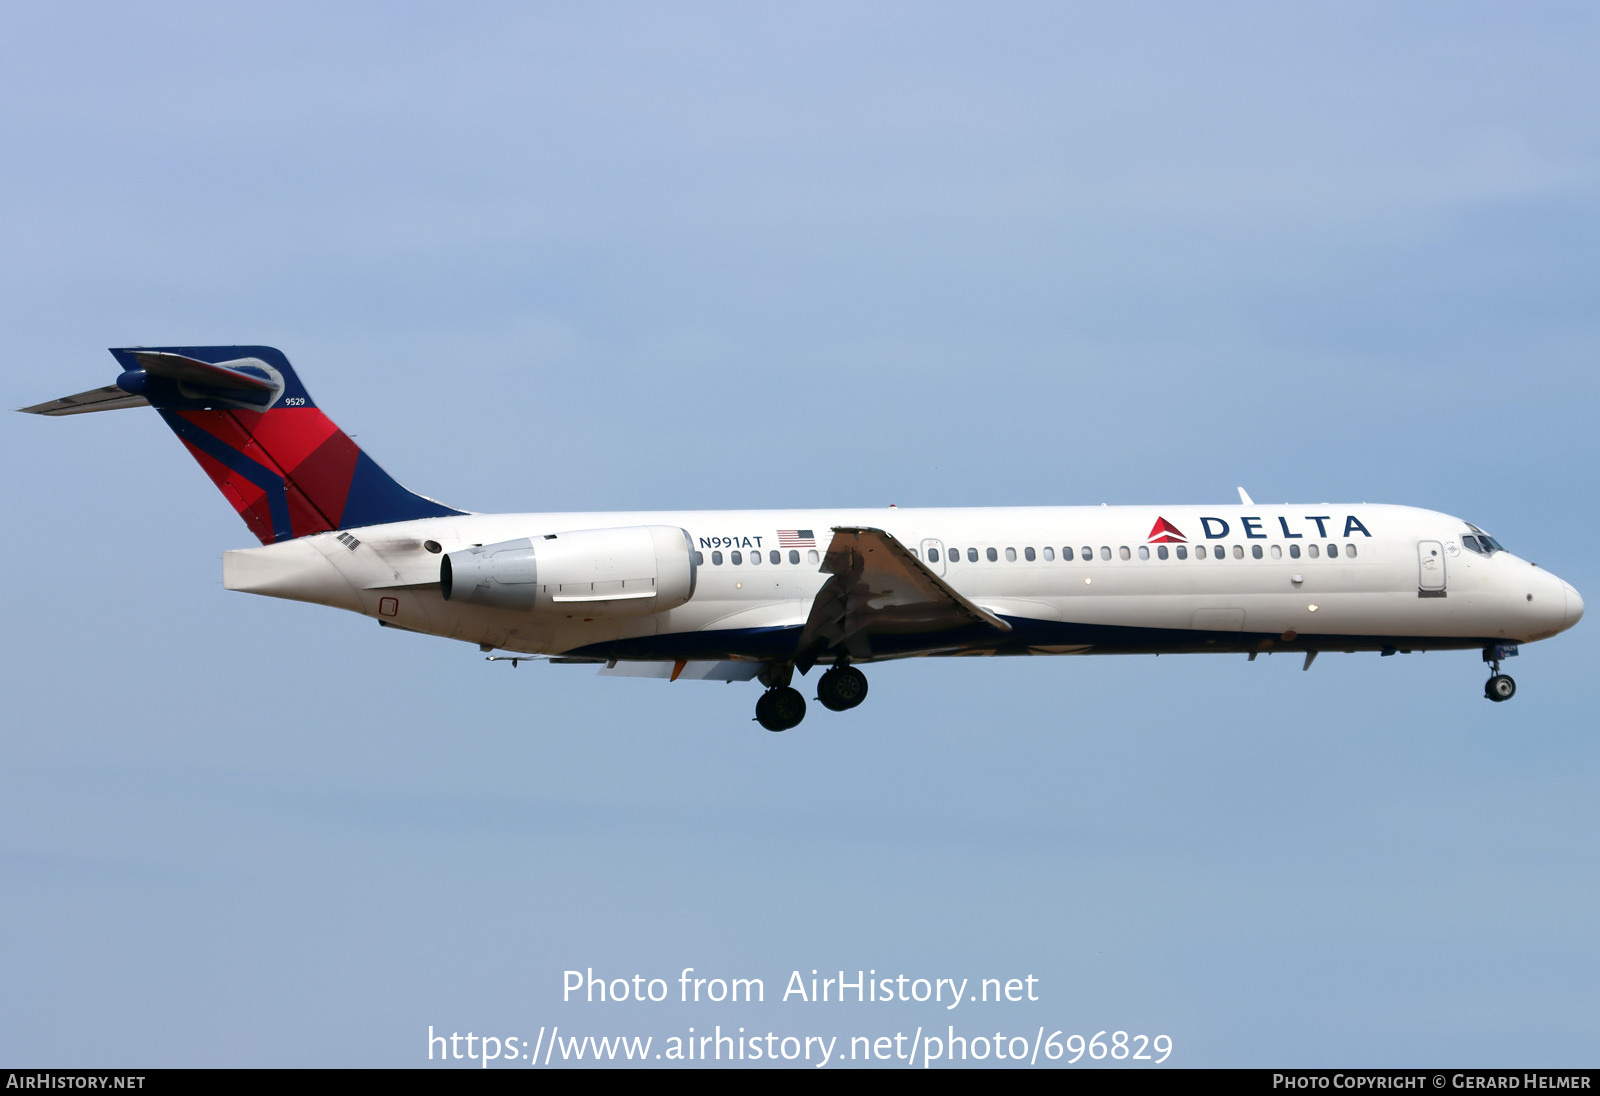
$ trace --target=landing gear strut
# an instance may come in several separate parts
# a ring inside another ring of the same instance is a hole
[[[1483,653],[1484,661],[1490,664],[1492,676],[1486,682],[1484,694],[1486,698],[1496,702],[1503,702],[1512,698],[1517,690],[1513,678],[1500,672],[1500,661],[1502,656],[1516,655],[1517,651],[1515,645],[1507,647],[1487,647]]]
[[[848,665],[837,665],[823,674],[817,684],[817,699],[828,709],[835,712],[846,711],[859,705],[866,697],[868,690],[868,681],[861,671]]]

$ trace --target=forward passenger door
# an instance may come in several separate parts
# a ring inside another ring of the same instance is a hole
[[[1419,596],[1430,596],[1441,597],[1446,595],[1446,564],[1442,543],[1432,540],[1424,540],[1417,543],[1419,569]]]

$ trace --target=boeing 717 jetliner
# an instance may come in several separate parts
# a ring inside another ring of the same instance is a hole
[[[822,666],[815,698],[833,712],[855,708],[868,694],[862,664],[921,656],[1144,653],[1300,652],[1307,668],[1322,651],[1479,650],[1490,668],[1485,697],[1509,700],[1517,687],[1499,665],[1523,643],[1551,637],[1579,621],[1584,603],[1571,585],[1510,553],[1481,528],[1442,513],[1390,504],[1256,505],[1241,488],[1239,505],[597,513],[473,514],[402,488],[318,409],[281,352],[265,346],[112,349],[122,371],[114,384],[22,410],[51,417],[145,405],[155,408],[263,544],[222,556],[226,588],[349,609],[387,626],[472,642],[485,652],[598,665],[611,674],[761,682],[755,719],[771,732],[797,726],[807,709],[793,676]]]

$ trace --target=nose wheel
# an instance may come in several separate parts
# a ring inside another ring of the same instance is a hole
[[[1515,644],[1487,645],[1483,651],[1483,661],[1489,665],[1492,675],[1485,684],[1484,694],[1487,699],[1497,702],[1503,702],[1512,698],[1516,691],[1516,684],[1510,676],[1501,673],[1501,658],[1516,656],[1519,650]]]
[[[1515,695],[1516,687],[1513,678],[1507,675],[1497,673],[1490,677],[1485,686],[1485,697],[1493,701],[1502,702],[1510,699]]]

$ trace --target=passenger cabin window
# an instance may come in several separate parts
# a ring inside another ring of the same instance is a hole
[[[702,552],[698,551],[694,551],[694,562],[696,566],[703,566],[705,561]]]
[[[1036,557],[1034,548],[1030,547],[1026,547],[1024,550],[1024,555],[1025,561],[1031,562],[1035,561]]]
[[[740,551],[735,550],[730,553],[730,564],[736,566],[742,564],[742,556]]]
[[[940,552],[938,548],[928,548],[928,558],[929,562],[940,562]]]
[[[760,550],[754,550],[749,553],[749,561],[751,565],[759,565],[762,561],[762,556]]]
[[[1130,549],[1126,546],[1120,546],[1118,550],[1119,558],[1123,560],[1130,560]]]
[[[1251,554],[1254,559],[1263,559],[1263,549],[1261,545],[1251,545]]]
[[[1046,547],[1042,549],[1043,557],[1044,561],[1053,561],[1055,557],[1054,549],[1051,547]],[[1065,552],[1070,552],[1070,549],[1066,549]]]
[[[1339,554],[1338,545],[1330,543],[1327,547],[1327,554],[1329,558],[1337,558]]]
[[[1141,560],[1148,560],[1150,557],[1149,547],[1142,545],[1138,547],[1138,555]]]
[[[990,546],[985,553],[986,559],[990,562],[996,562],[998,558],[996,549]]]
[[[967,558],[968,562],[977,563],[979,558],[978,550],[975,548],[967,548]]]
[[[781,562],[781,556],[779,550],[774,549],[769,552],[769,560],[772,564],[776,565]]]
[[[1160,545],[1157,549],[1157,554],[1158,558],[1164,560],[1169,558],[1169,548],[1165,545]]]
[[[798,565],[800,562],[800,558],[798,550],[791,549],[788,554],[790,565]]]
[[[1272,559],[1280,559],[1282,556],[1282,549],[1280,545],[1274,544],[1270,546],[1270,554]]]
[[[1176,557],[1181,560],[1188,558],[1187,548],[1183,545],[1178,545],[1175,549]]]
[[[1243,546],[1237,544],[1233,546],[1233,555],[1235,559],[1242,559],[1244,555]]]
[[[807,556],[808,562],[814,564],[819,563],[820,559],[819,555],[819,551],[815,549],[808,550]]]
[[[723,564],[723,554],[719,551],[713,551],[711,557],[713,565],[720,566]]]
[[[1093,549],[1089,546],[1083,546],[1081,549],[1080,558],[1086,562],[1093,560]],[[1109,549],[1106,549],[1107,554],[1103,557],[1109,559]]]
[[[1355,545],[1349,543],[1345,548],[1345,553],[1348,558],[1355,558],[1357,554]]]
[[[1017,559],[1017,553],[1014,547],[1007,547],[1005,550],[1005,557],[1008,562],[1015,562]],[[1031,559],[1031,548],[1029,554]]]
[[[1297,544],[1291,544],[1289,547],[1290,558],[1297,559],[1301,557],[1301,547]]]
[[[1307,546],[1307,553],[1308,557],[1314,559],[1319,557],[1319,547],[1315,544],[1311,544]]]

